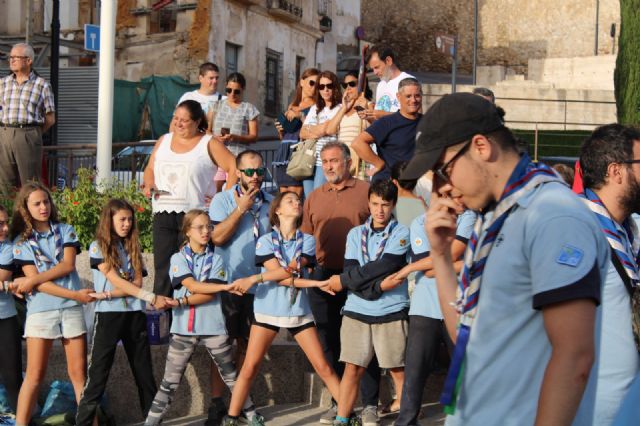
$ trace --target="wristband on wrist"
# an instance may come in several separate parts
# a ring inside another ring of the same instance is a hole
[[[260,274],[257,274],[256,279],[256,283],[258,283],[259,284],[264,282],[263,276],[262,273],[258,273]]]
[[[185,302],[185,306],[189,306],[189,303],[188,296],[185,295],[184,298]]]
[[[138,298],[150,304],[154,304],[156,298],[155,294],[149,291],[145,290],[141,288],[138,292],[137,298]]]

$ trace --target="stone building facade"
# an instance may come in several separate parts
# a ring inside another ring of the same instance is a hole
[[[620,13],[619,0],[478,0],[478,65],[503,65],[524,73],[529,59],[591,56],[596,54],[596,21],[598,25],[597,55],[615,53],[620,24]],[[437,31],[459,36],[459,67],[465,72],[471,72],[473,46],[474,0],[405,0],[399,4],[386,0],[368,0],[362,2],[362,25],[370,42],[391,44],[398,52],[401,64],[405,69],[424,71],[450,71],[451,59],[435,51],[434,37]],[[616,28],[615,38],[610,36],[612,23]]]

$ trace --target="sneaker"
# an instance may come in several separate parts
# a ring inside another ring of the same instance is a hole
[[[350,426],[350,424],[345,422],[340,421],[336,419],[335,418],[332,422],[332,425],[335,426]]]
[[[208,417],[204,424],[207,426],[220,426],[222,423],[227,412],[227,409],[222,399],[220,398],[215,398],[211,400],[211,402],[208,411]]]
[[[251,426],[264,426],[265,424],[265,420],[263,416],[256,412],[256,413],[249,422],[248,425]]]
[[[361,426],[379,426],[379,419],[377,411],[377,407],[373,406],[366,406],[362,411],[360,416],[361,420]]]
[[[239,426],[239,422],[238,419],[234,419],[227,417],[229,416],[224,416],[222,423],[223,426]]]
[[[364,426],[360,417],[354,414],[352,414],[349,419],[349,421],[348,426]]]
[[[334,424],[334,421],[337,414],[337,405],[332,403],[331,407],[324,413],[321,416],[319,420],[320,423],[330,425]]]

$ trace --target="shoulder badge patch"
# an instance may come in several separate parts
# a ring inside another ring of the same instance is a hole
[[[20,255],[21,253],[21,251],[19,247],[14,247],[13,252],[14,256]]]
[[[582,250],[567,244],[565,244],[562,248],[559,255],[556,260],[557,263],[566,265],[574,267],[578,265],[582,259],[584,254]]]
[[[218,274],[220,278],[225,278],[226,274],[224,270],[220,270],[219,274]]]
[[[417,239],[416,237],[414,241],[416,246],[421,246],[423,241],[422,240],[422,239],[418,237]]]
[[[405,239],[401,239],[399,242],[400,246],[403,247],[407,244],[407,240]]]
[[[174,265],[172,269],[174,273],[177,273],[179,268],[178,267],[177,265]]]
[[[259,240],[256,244],[256,249],[257,249],[261,248],[262,244]]]
[[[96,254],[98,250],[97,248],[98,247],[94,245],[91,249],[91,253],[94,254]]]
[[[77,235],[73,232],[72,231],[69,235],[70,239],[74,240],[77,239]]]

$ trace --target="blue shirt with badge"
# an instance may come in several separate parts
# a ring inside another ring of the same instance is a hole
[[[590,299],[599,304],[601,283],[606,275],[609,259],[609,248],[595,217],[570,189],[560,182],[550,182],[530,190],[519,199],[506,219],[491,249],[482,276],[483,283],[476,316],[466,350],[465,365],[455,414],[446,418],[446,425],[495,424],[497,419],[504,425],[533,425],[545,369],[551,355],[552,348],[544,326],[542,309],[552,304],[579,299]]]
[[[72,226],[64,223],[53,224],[58,230],[51,229],[44,233],[34,232],[35,241],[41,252],[49,261],[37,260],[36,253],[28,241],[23,241],[19,235],[14,242],[13,254],[15,264],[19,266],[28,265],[35,265],[39,272],[43,272],[58,264],[62,258],[62,252],[57,260],[56,255],[56,232],[60,236],[62,249],[66,247],[74,247],[79,254],[81,245]],[[67,308],[80,305],[77,301],[58,297],[41,292],[36,291],[30,296],[26,296],[27,304],[27,316],[35,313]],[[80,279],[75,268],[71,273],[54,281],[57,285],[76,292],[81,289]]]
[[[289,317],[304,316],[311,313],[306,288],[299,289],[297,297],[294,303],[290,304],[292,288],[280,285],[272,281],[266,281],[256,286],[253,312],[278,317]],[[256,264],[261,265],[261,272],[265,272],[264,263],[275,257],[272,234],[271,232],[260,237],[256,246]],[[302,234],[302,256],[308,259],[307,266],[312,266],[315,262],[315,238],[307,234]],[[296,248],[296,242],[294,237],[292,240],[282,241],[282,251],[283,259],[288,263],[293,259]]]
[[[0,269],[8,270],[13,272],[14,269],[13,264],[13,248],[10,241],[2,241],[0,244]],[[0,290],[0,319],[5,319],[17,315],[13,298],[13,296]]]
[[[274,199],[271,195],[261,191],[264,200],[258,210],[259,201],[256,197],[252,211],[244,214],[240,220],[232,237],[224,244],[216,246],[216,253],[220,255],[227,269],[229,282],[258,273],[259,269],[252,260],[256,257],[256,239],[253,232],[255,215],[257,215],[259,224],[259,235],[263,235],[271,230],[268,216],[270,203]],[[209,215],[213,223],[217,224],[225,220],[238,207],[234,196],[236,187],[216,194],[210,204]],[[254,287],[249,292],[254,293]]]
[[[435,278],[430,278],[425,276],[424,272],[420,271],[416,273],[416,285],[412,294],[409,315],[417,315],[442,320],[443,317],[439,303]],[[422,214],[412,221],[410,228],[411,252],[411,261],[415,262],[430,255],[430,245],[426,235],[425,227],[426,215]],[[465,242],[470,238],[476,218],[476,214],[472,210],[467,210],[459,215],[457,221],[456,238]]]
[[[93,241],[89,247],[90,264],[92,271],[95,292],[113,291],[117,289],[112,283],[108,281],[105,275],[98,269],[98,265],[104,263],[104,258],[97,241]],[[144,301],[130,295],[129,297],[121,297],[110,300],[100,300],[96,301],[95,312],[125,312],[140,311],[144,310]],[[136,276],[129,277],[126,271],[129,257],[122,244],[118,244],[119,264],[121,265],[118,272],[125,280],[132,281]]]
[[[203,253],[193,253],[193,270],[190,269],[187,259],[182,251],[176,253],[171,257],[169,274],[174,290],[173,298],[177,299],[191,294],[186,287],[181,284],[184,279],[191,277],[202,283],[227,283],[227,274],[221,256],[208,250]],[[193,330],[189,332],[189,320],[191,306],[173,307],[173,319],[170,331],[175,334],[204,336],[215,335],[226,335],[227,332],[221,306],[220,295],[216,294],[214,299],[204,304],[194,305],[195,311]],[[200,276],[207,261],[207,256],[213,256],[211,266],[206,276]]]
[[[356,260],[361,267],[366,263],[362,247],[362,237],[364,232],[368,234],[367,243],[367,251],[372,262],[383,240],[387,239],[384,249],[378,258],[386,254],[406,256],[410,247],[409,238],[409,229],[396,221],[392,219],[383,230],[376,232],[368,226],[369,221],[362,225],[352,228],[347,235],[345,261]],[[378,317],[400,312],[409,306],[408,284],[405,279],[402,284],[389,291],[384,292],[377,300],[366,300],[349,291],[343,310],[344,313],[351,312],[372,317]]]

